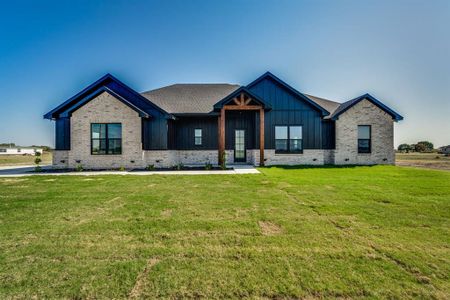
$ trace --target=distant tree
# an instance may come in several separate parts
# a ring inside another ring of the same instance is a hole
[[[417,143],[416,147],[417,149],[417,145],[422,145],[418,147],[421,149],[425,149],[417,152],[432,152],[434,148],[434,146],[431,142],[427,141],[421,141]]]
[[[30,147],[36,148],[40,148],[44,151],[47,152],[51,150],[52,148],[50,146],[40,145],[33,145]]]
[[[409,153],[409,151],[413,150],[409,144],[400,144],[398,147],[398,151]]]
[[[426,150],[426,148],[424,144],[422,144],[418,143],[414,145],[414,151],[419,152],[425,152]]]
[[[15,147],[16,146],[15,143],[0,143],[0,147]]]

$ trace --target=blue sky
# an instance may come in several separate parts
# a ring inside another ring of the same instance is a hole
[[[428,139],[438,146],[450,143],[450,1],[256,1],[250,0],[230,1],[10,1],[3,3],[0,18],[0,142],[15,142],[22,145],[39,144],[53,144],[54,123],[42,119],[43,114],[106,73],[111,73],[139,92],[178,82],[225,82],[246,84],[268,70],[303,92],[342,102],[368,92],[404,116],[405,120],[395,125],[395,144]]]

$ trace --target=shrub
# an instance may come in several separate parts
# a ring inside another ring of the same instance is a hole
[[[221,165],[221,169],[224,170],[226,169],[226,155],[225,150],[223,153],[222,151],[221,158],[222,162]]]
[[[208,160],[205,164],[205,170],[210,170],[214,167],[212,165]]]
[[[82,172],[83,171],[83,167],[80,163],[78,164],[77,164],[75,169],[76,169],[77,172]]]
[[[36,152],[35,155],[36,156],[34,162],[36,166],[35,165],[34,171],[37,172],[41,172],[42,170],[41,166],[40,165],[40,164],[42,161],[41,157],[40,159],[41,154],[40,152]]]
[[[42,159],[40,157],[36,157],[34,161],[36,165],[39,165],[41,163]]]
[[[182,170],[184,167],[185,166],[181,163],[176,164],[173,168],[173,169],[178,170]]]
[[[153,164],[149,164],[148,166],[147,164],[146,170],[149,171],[154,171],[155,170],[155,166]]]
[[[122,167],[119,167],[119,171],[125,171],[125,167],[124,166],[120,166]]]

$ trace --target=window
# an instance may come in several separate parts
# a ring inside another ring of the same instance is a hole
[[[7,150],[5,149],[0,149],[0,152],[7,152]]]
[[[91,123],[91,154],[96,155],[116,155],[122,153],[122,127],[120,123]]]
[[[202,145],[202,129],[195,129],[194,137],[195,139],[195,145]]]
[[[302,153],[303,149],[302,136],[302,126],[275,126],[275,153]]]
[[[358,153],[371,153],[371,126],[369,125],[359,125],[358,128]]]

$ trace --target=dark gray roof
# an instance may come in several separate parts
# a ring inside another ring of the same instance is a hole
[[[331,117],[336,110],[340,107],[341,103],[340,103],[333,101],[327,99],[321,98],[307,94],[303,94],[313,101],[325,109],[331,114],[323,118],[326,119],[327,119]]]
[[[140,94],[145,97],[158,106],[167,112],[175,114],[180,113],[208,113],[212,111],[215,104],[239,88],[239,85],[229,84],[175,84],[142,93]]]
[[[213,105],[241,87],[235,84],[174,84],[172,85],[156,89],[141,93],[141,94],[159,107],[169,113],[176,114],[182,114],[209,113],[213,111]],[[329,118],[338,109],[341,103],[314,96],[307,94],[303,94],[317,104],[328,111],[330,115],[324,118]]]

